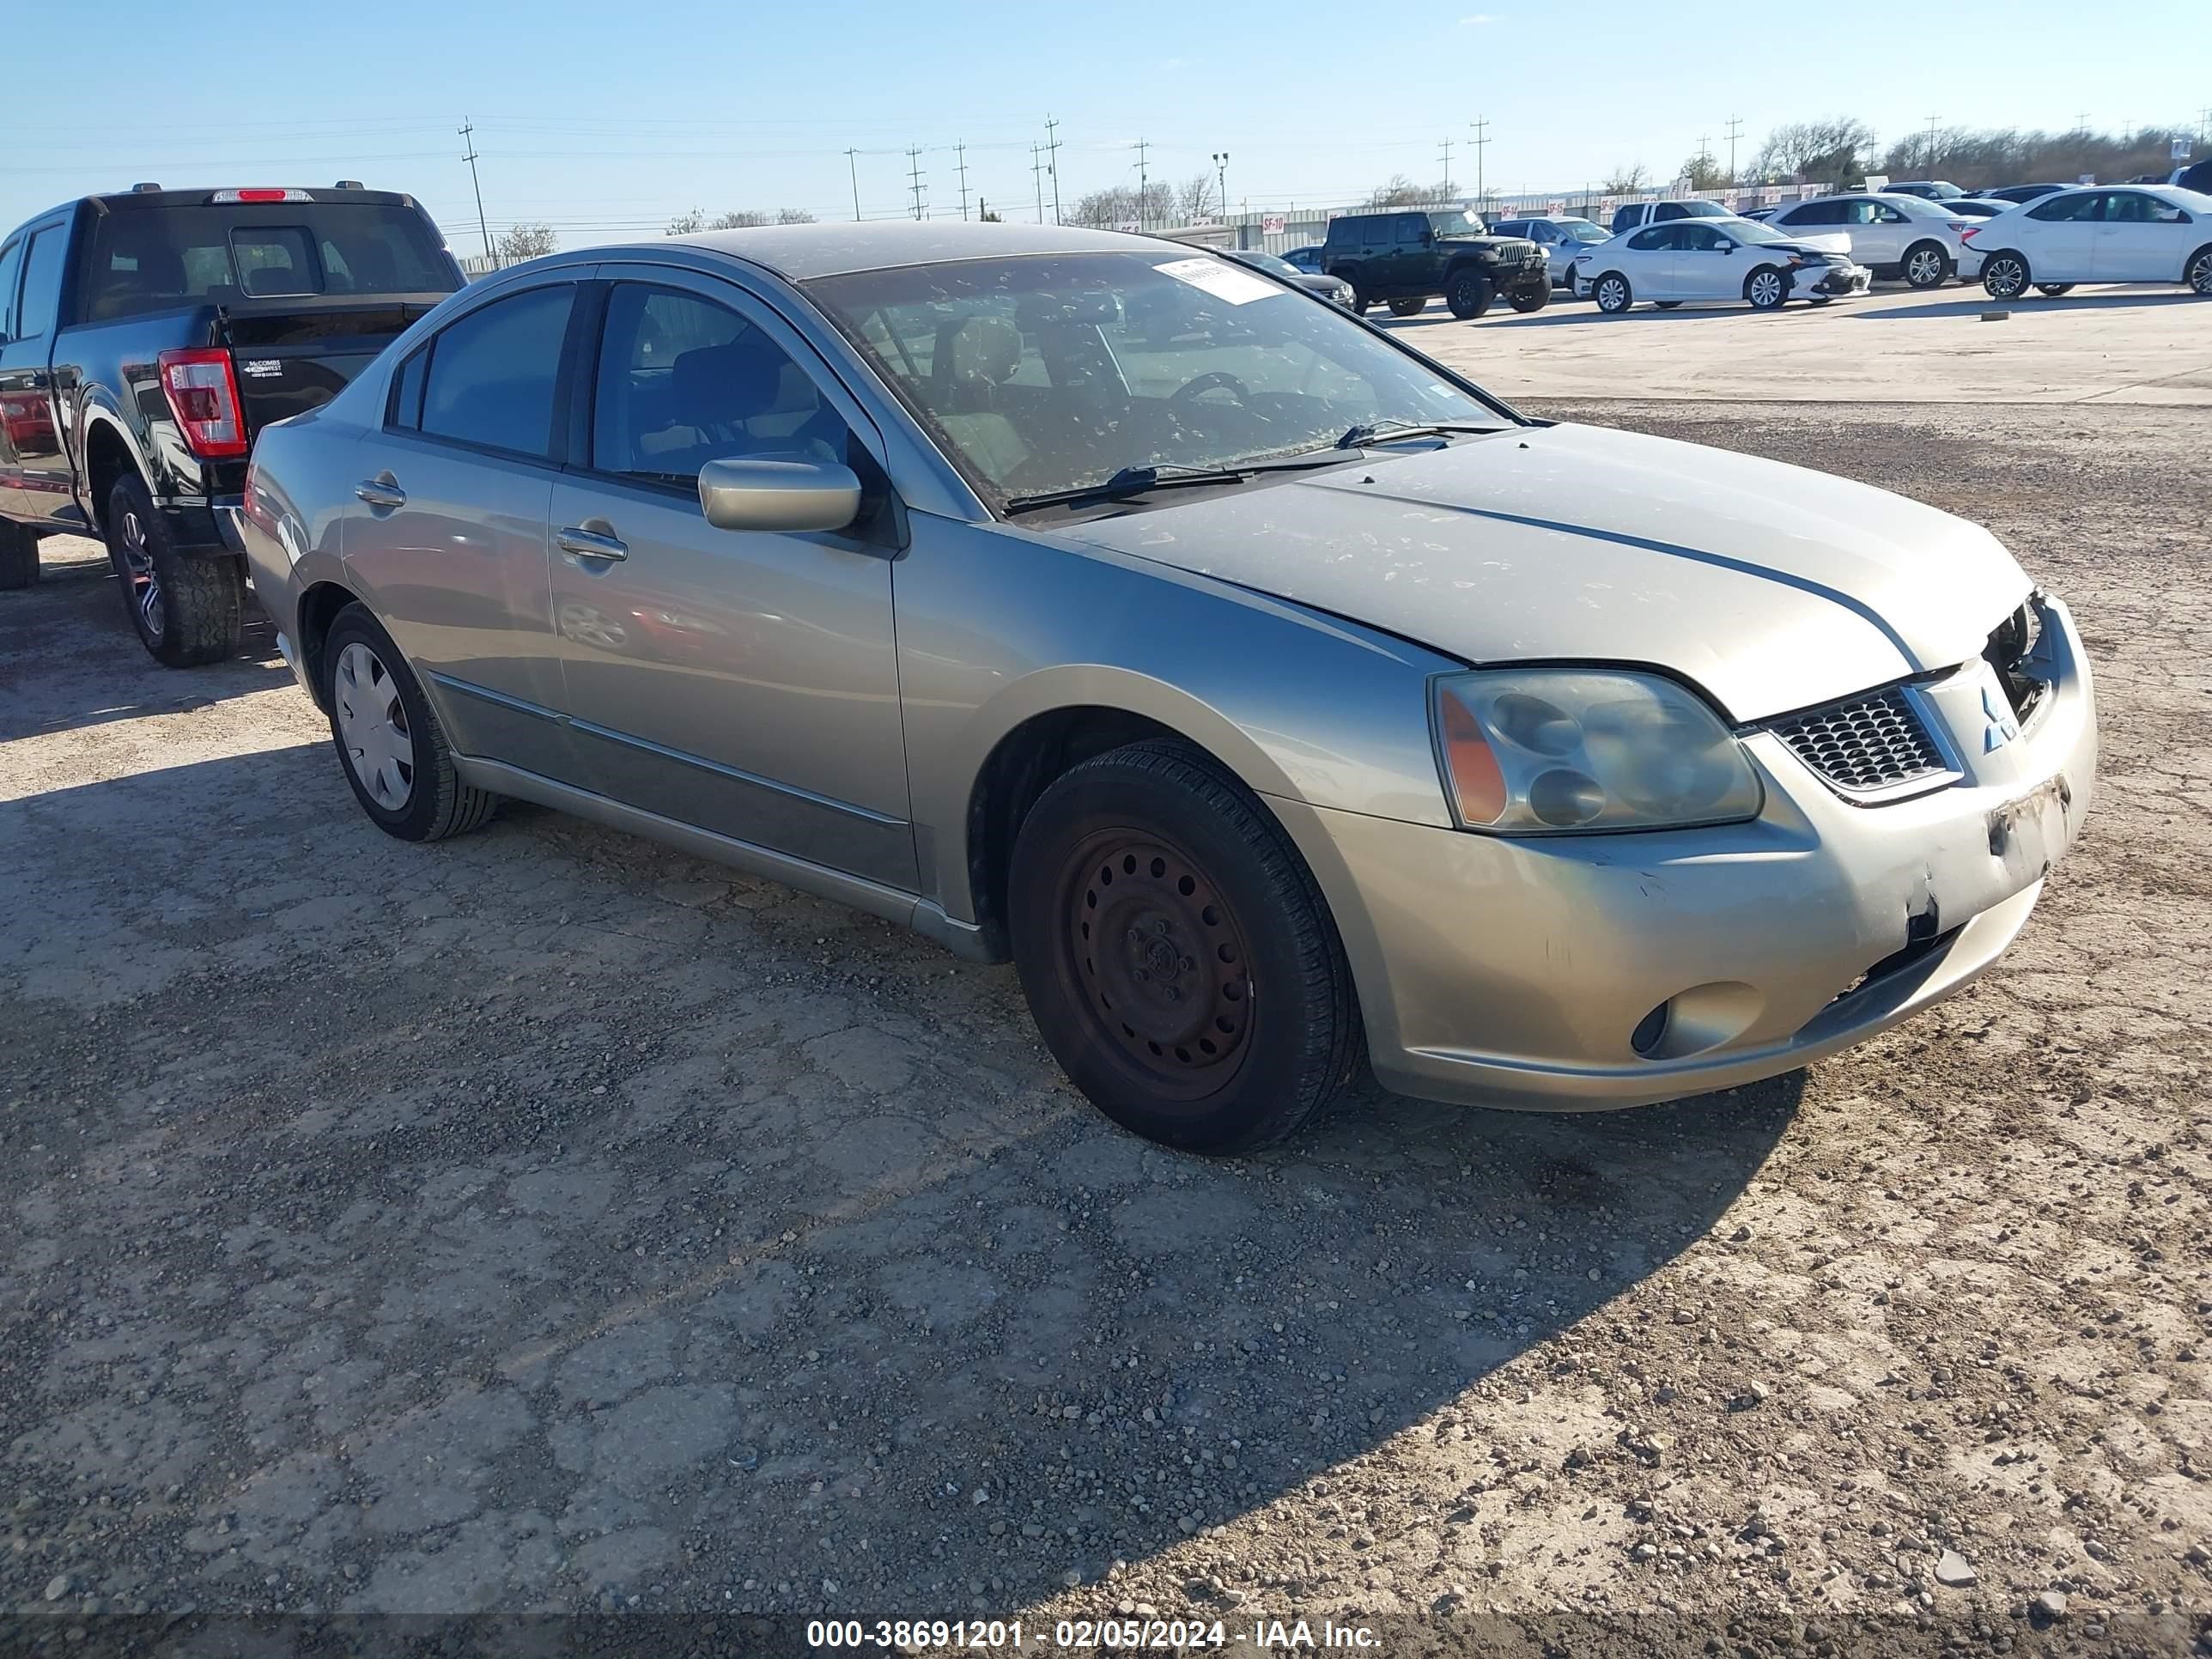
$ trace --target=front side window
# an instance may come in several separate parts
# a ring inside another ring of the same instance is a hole
[[[2138,191],[2113,192],[2106,200],[2105,219],[2110,222],[2133,223],[2185,223],[2190,222],[2183,210],[2173,204]]]
[[[1475,396],[1329,307],[1210,256],[1163,257],[1161,251],[987,259],[877,270],[816,279],[805,290],[875,366],[947,454],[992,502],[1102,483],[1127,467],[1226,467],[1329,450],[1352,426],[1398,422],[1505,427],[1510,420]]]
[[[34,233],[29,240],[24,258],[20,301],[10,338],[35,339],[52,331],[57,319],[68,235],[66,225],[55,225]]]
[[[1713,251],[1729,246],[1728,240],[1715,226],[1686,223],[1679,228],[1676,246],[1685,251]]]
[[[1413,214],[1401,216],[1398,226],[1398,239],[1404,243],[1419,245],[1429,235],[1431,228],[1429,222],[1425,215]]]
[[[559,363],[574,290],[572,283],[532,289],[481,307],[442,330],[433,344],[423,390],[420,428],[423,434],[539,459],[550,456]]]
[[[758,328],[727,307],[689,292],[639,283],[621,283],[611,295],[597,368],[591,461],[595,470],[654,483],[689,487],[709,459],[768,458],[843,462],[848,427],[809,374]]]

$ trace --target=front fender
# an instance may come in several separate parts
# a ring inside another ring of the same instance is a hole
[[[1427,648],[1251,591],[1126,554],[1009,528],[915,515],[915,544],[896,568],[898,649],[911,795],[927,896],[963,921],[975,919],[968,842],[973,795],[988,758],[1008,735],[1038,715],[1071,708],[1103,708],[1144,717],[1203,745],[1259,794],[1442,827],[1450,824],[1428,729],[1428,679],[1462,665]]]

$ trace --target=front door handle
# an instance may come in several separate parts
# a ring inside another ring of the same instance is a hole
[[[356,486],[355,493],[361,501],[374,507],[396,508],[404,506],[407,500],[406,493],[398,486],[396,479],[391,472],[385,471],[374,479],[362,481]]]
[[[623,561],[629,556],[626,544],[613,534],[577,526],[562,528],[556,535],[556,544],[563,553],[579,557],[605,561]]]

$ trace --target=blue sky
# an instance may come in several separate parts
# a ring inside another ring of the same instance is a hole
[[[1479,0],[1358,12],[1292,0],[1074,7],[997,0],[931,9],[873,0],[783,7],[657,0],[650,3],[219,7],[202,0],[101,0],[97,55],[75,6],[20,8],[9,22],[10,58],[60,91],[39,106],[14,99],[0,120],[0,228],[67,197],[150,179],[169,185],[327,183],[343,176],[418,195],[463,254],[478,251],[476,210],[457,127],[472,119],[491,231],[520,219],[551,222],[570,246],[653,233],[684,208],[804,206],[825,217],[852,213],[849,147],[868,217],[908,211],[907,146],[921,145],[929,209],[958,213],[955,143],[965,143],[969,196],[1032,217],[1031,145],[1057,118],[1061,200],[1137,178],[1135,142],[1148,139],[1151,176],[1182,181],[1226,149],[1230,198],[1257,208],[1351,200],[1395,173],[1437,180],[1445,138],[1462,190],[1475,179],[1469,123],[1488,118],[1484,174],[1494,188],[1566,189],[1636,161],[1663,180],[1705,136],[1725,161],[1728,119],[1741,118],[1745,160],[1778,122],[1848,112],[1891,139],[1936,116],[1954,125],[2197,125],[2212,99],[2212,32],[2200,0],[2140,0],[2122,13],[2069,0],[2014,0],[2004,6],[1863,3],[1826,16],[1817,8]]]

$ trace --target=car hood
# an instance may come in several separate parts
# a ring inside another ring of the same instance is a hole
[[[1847,233],[1799,234],[1792,233],[1790,239],[1790,246],[1830,253],[1849,255],[1852,251],[1851,239]]]
[[[1366,623],[1474,664],[1566,659],[1656,665],[1698,684],[1740,722],[1761,719],[1970,659],[2031,586],[2020,566],[1988,531],[1900,496],[1825,474],[1707,447],[1604,428],[1567,424],[1509,429],[1434,450],[1372,459],[1279,484],[1054,527],[1065,538],[1198,573]]]

